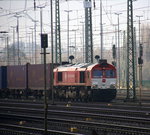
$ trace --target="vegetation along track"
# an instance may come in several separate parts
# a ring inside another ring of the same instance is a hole
[[[145,110],[136,110],[135,108],[132,110],[119,109],[111,106],[107,106],[107,108],[102,105],[104,107],[98,107],[74,106],[70,106],[70,104],[67,104],[67,106],[63,105],[49,105],[48,116],[48,121],[49,129],[52,129],[63,130],[67,132],[71,127],[76,127],[79,131],[81,133],[89,133],[93,130],[95,130],[99,132],[100,133],[123,134],[147,135],[150,134],[150,129],[149,108],[145,106]],[[8,118],[12,120],[23,121],[28,121],[28,126],[34,127],[38,127],[38,122],[40,127],[43,120],[43,108],[42,110],[43,105],[38,103],[33,104],[29,103],[10,103],[6,104],[3,102],[0,107],[1,111],[0,117],[4,119],[3,120],[4,124],[7,120],[5,119]],[[14,124],[15,122],[11,123]]]

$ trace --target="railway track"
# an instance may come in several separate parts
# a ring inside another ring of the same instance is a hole
[[[140,127],[136,126],[132,126],[122,125],[106,123],[98,122],[86,121],[76,120],[72,120],[56,118],[48,118],[48,124],[52,129],[52,127],[55,128],[57,127],[57,130],[60,130],[65,128],[66,130],[72,127],[76,127],[81,132],[88,133],[87,131],[91,132],[93,130],[97,130],[95,131],[106,133],[110,133],[111,130],[111,133],[131,134],[141,135],[149,135],[150,133],[150,129],[148,128]],[[13,115],[13,118],[16,120],[23,120],[28,121],[28,123],[32,122],[32,127],[34,122],[36,123],[36,127],[38,122],[40,123],[44,120],[43,119],[42,117],[21,115]],[[3,114],[3,118],[12,119],[12,115],[9,115]],[[58,128],[59,127],[61,128]]]
[[[32,134],[36,135],[34,134],[39,135],[37,134],[41,135],[39,134],[43,135],[44,134],[44,130],[43,129],[38,127],[39,128],[27,127],[18,125],[6,124],[0,124],[0,134],[3,135],[13,135],[11,134],[15,135],[13,134],[18,135],[34,135]],[[60,131],[54,130],[48,130],[47,133],[47,135],[74,135],[74,133]],[[76,133],[76,135],[82,135],[84,134],[80,134]]]
[[[127,116],[138,117],[148,118],[150,114],[150,107],[148,106],[141,106],[125,105],[121,105],[105,104],[102,103],[98,104],[81,104],[77,103],[73,104],[69,103],[63,103],[54,105],[49,104],[49,108],[50,110],[67,111],[74,111],[91,113],[102,114],[108,114],[112,115],[112,114],[120,116],[119,115]],[[17,103],[16,100],[13,104],[13,102],[0,102],[0,106],[6,108],[6,109],[10,107],[20,107],[20,106],[28,109],[29,108],[35,108],[42,109],[44,107],[42,103],[35,103],[23,102]]]
[[[106,123],[112,123],[128,125],[128,124],[133,125],[135,125],[150,128],[150,120],[148,116],[146,117],[148,118],[142,117],[137,117],[125,116],[109,114],[92,113],[82,112],[67,111],[59,110],[53,110],[49,109],[48,112],[48,116],[50,117],[57,118],[61,118],[77,120],[86,120],[96,122],[102,122],[102,121]],[[6,112],[9,116],[10,115],[14,114],[13,115],[17,114],[22,115],[26,115],[33,116],[37,111],[38,113],[39,114],[35,116],[42,116],[43,114],[43,109],[35,109],[21,108],[17,108],[17,109],[13,107],[1,107],[1,111],[0,115],[2,115],[3,116]]]
[[[96,130],[97,132],[120,134],[139,134],[148,135],[150,126],[149,112],[150,108],[145,106],[144,111],[140,110],[137,110],[137,108],[132,109],[134,110],[116,109],[118,108],[117,104],[116,106],[106,106],[103,104],[101,108],[96,107],[82,106],[65,106],[65,104],[60,104],[62,105],[49,105],[48,116],[48,125],[52,125],[49,128],[64,127],[66,133],[71,127],[76,127],[80,132],[78,133],[89,133],[93,130]],[[35,104],[27,103],[15,103],[7,102],[9,103],[1,102],[0,106],[1,112],[0,116],[6,120],[6,118],[13,119],[20,121],[27,121],[28,119],[28,123],[32,123],[33,125],[30,126],[36,127],[38,122],[44,121],[43,120],[43,105],[39,103],[33,103]],[[34,126],[33,122],[34,121],[36,121]],[[63,130],[61,129],[56,129],[59,130]]]
[[[86,102],[82,103],[78,102],[67,102],[63,101],[59,102],[60,101],[55,101],[54,105],[64,105],[64,106],[68,104],[68,105],[80,107],[79,106],[91,107],[106,108],[115,108],[130,110],[148,110],[149,112],[150,108],[150,103],[148,104],[149,103],[144,103],[141,105],[139,105],[139,102],[131,102],[127,103],[122,101],[117,102],[117,101],[109,103],[101,102]],[[32,106],[33,103],[33,106],[37,106],[41,107],[42,106],[43,108],[43,101],[39,100],[21,100],[7,99],[3,100],[5,99],[0,99],[0,103],[1,105],[4,104],[4,105],[15,104],[15,106],[19,105],[23,103],[25,103],[28,107]],[[50,105],[53,103],[50,101],[48,101],[48,104]],[[29,105],[31,106],[28,106]]]

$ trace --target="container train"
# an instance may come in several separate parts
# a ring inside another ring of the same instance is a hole
[[[52,69],[52,64],[46,64],[46,69],[47,75],[46,73],[47,82],[46,82],[48,93],[48,97],[51,97],[51,80],[53,79],[53,88],[54,96],[56,100],[65,100],[71,101],[69,100],[82,101],[110,101],[116,98],[116,68],[112,65],[108,63],[107,64],[107,60],[100,60],[100,62],[99,63],[91,64],[93,63],[68,64],[62,65],[54,64],[54,68],[53,72],[54,78],[53,77],[52,79],[51,67]],[[38,98],[42,98],[44,94],[44,65],[42,64],[30,65],[32,64],[27,64],[25,65],[5,66],[1,66],[0,69],[0,97],[17,98],[27,98],[31,97]]]

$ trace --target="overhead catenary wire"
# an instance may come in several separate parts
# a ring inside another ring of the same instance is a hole
[[[123,3],[119,2],[114,4],[109,4],[109,0],[106,1],[107,4],[102,6],[106,9],[106,10],[103,15],[106,16],[108,16],[110,20],[109,23],[108,25],[108,23],[104,26],[105,30],[108,26],[108,29],[110,26],[110,32],[111,30],[111,25],[110,25],[111,23],[110,22],[113,21],[109,15],[113,15],[111,14],[115,11],[113,10],[110,12],[108,12],[108,7],[112,6],[113,7],[117,6],[117,5],[121,6],[119,5],[124,5],[127,3],[125,2],[121,2]],[[76,16],[72,18],[70,18],[70,22],[76,21],[78,19],[79,22],[84,16],[80,17],[81,12],[85,11],[82,9],[83,10],[76,10],[76,12],[78,11],[78,15],[80,15],[76,17]],[[136,7],[133,9],[136,10],[140,11],[144,9],[146,13],[147,10],[148,12],[149,6],[148,4],[148,6]],[[30,8],[27,6],[26,11],[31,12],[33,12],[34,8],[33,2],[32,0],[32,5],[30,5]],[[10,12],[11,15],[17,12],[20,13],[21,10],[23,12],[26,10],[24,9],[17,11],[19,10],[12,10],[12,11],[11,13],[10,8],[7,13]],[[47,29],[50,25],[51,24],[46,22],[42,25],[46,26],[45,29],[46,31]],[[43,2],[39,0],[36,0],[36,4],[38,5],[43,4]],[[67,20],[62,20],[64,21],[61,21],[63,27],[65,27],[64,22],[65,24]],[[123,26],[125,24],[127,23],[123,21],[122,21],[120,25]],[[95,11],[95,15],[92,17],[97,17],[99,16]],[[97,10],[99,8],[101,8],[97,5],[96,5],[96,9],[95,10]],[[75,25],[74,27],[78,27],[77,26],[80,28],[81,31],[81,27],[78,25]],[[65,32],[65,28],[64,30],[62,27],[61,32]],[[97,31],[94,32],[97,32],[98,30],[98,26],[93,28],[97,29]],[[109,34],[109,32],[107,33],[107,30],[106,33],[104,29],[104,34],[105,34]],[[71,2],[76,0],[68,0],[69,3],[69,1]],[[21,31],[25,28],[20,28],[20,32]],[[14,22],[12,21],[7,20],[9,21],[8,23]],[[14,1],[11,1],[11,8],[12,6],[12,2]],[[74,25],[70,25],[70,27],[73,27],[73,26]],[[125,12],[127,11],[125,10],[121,10]],[[123,20],[126,17],[122,17]],[[44,3],[48,2],[45,0]],[[0,14],[0,16],[3,15],[5,14]],[[62,1],[64,0],[61,0],[61,3],[63,3]],[[1,24],[4,26],[4,25],[6,26],[5,24]],[[80,4],[82,1],[80,0]],[[45,12],[48,10],[44,10]],[[143,21],[141,20],[141,22],[145,22]],[[40,25],[36,26],[39,27],[39,26]],[[66,2],[65,0],[63,1]],[[26,3],[27,4],[28,6],[28,3]],[[97,4],[97,0],[96,3]],[[73,11],[75,11],[74,9]],[[39,32],[38,30],[37,32]],[[25,5],[25,2],[24,3]],[[49,4],[48,5],[49,7]],[[108,21],[108,18],[107,19]],[[111,34],[111,31],[110,33]]]

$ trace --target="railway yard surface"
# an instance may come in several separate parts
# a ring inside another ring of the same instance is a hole
[[[142,104],[139,104],[139,102],[124,102],[123,100],[117,99],[109,103],[87,102],[81,102],[83,103],[72,101],[68,102],[64,101],[55,101],[53,105],[51,101],[48,101],[47,134],[48,135],[107,135],[150,135],[150,103],[148,100],[142,101]],[[4,99],[0,99],[0,134],[3,135],[34,135],[32,134],[43,135],[44,133],[44,100],[32,100]]]

